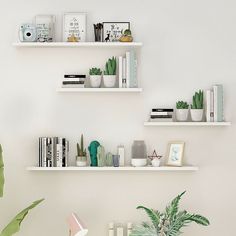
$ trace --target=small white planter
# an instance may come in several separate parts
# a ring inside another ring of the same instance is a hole
[[[104,86],[110,88],[114,87],[116,83],[116,75],[103,75]]]
[[[147,165],[147,159],[143,159],[133,158],[131,160],[131,165],[135,167],[142,167]]]
[[[102,76],[100,75],[90,75],[90,81],[91,87],[95,88],[99,88],[101,85]]]
[[[154,158],[151,162],[153,167],[159,167],[161,162],[160,159],[156,158]]]
[[[176,117],[177,121],[183,121],[181,122],[186,121],[187,121],[189,112],[189,109],[176,109]]]
[[[191,119],[193,120],[191,121],[198,122],[202,121],[203,117],[203,111],[205,110],[201,109],[192,109],[190,110],[191,114]]]
[[[76,159],[76,166],[80,167],[84,167],[87,166],[87,157],[85,156],[77,156]]]

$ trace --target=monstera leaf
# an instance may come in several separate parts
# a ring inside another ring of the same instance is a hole
[[[40,199],[40,200],[33,202],[30,206],[23,210],[13,218],[13,219],[3,230],[0,235],[1,236],[11,236],[20,230],[20,227],[22,222],[27,215],[29,211],[30,210],[32,209],[42,202],[45,199]]]
[[[0,197],[3,197],[4,183],[4,166],[2,152],[2,147],[0,144]]]

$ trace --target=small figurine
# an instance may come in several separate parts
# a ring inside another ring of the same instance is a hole
[[[126,29],[122,35],[119,40],[121,42],[133,42],[133,40],[132,33],[130,29]]]
[[[106,165],[106,161],[105,150],[103,146],[101,144],[99,147],[98,145],[97,152],[97,158],[98,166],[101,167],[105,166]]]
[[[88,149],[90,153],[91,165],[92,166],[98,166],[97,157],[97,149],[100,145],[101,144],[97,141],[92,141],[89,146]]]
[[[156,150],[154,150],[152,155],[147,157],[151,160],[151,162],[153,167],[159,167],[160,165],[160,159],[163,157],[161,155],[157,155]]]
[[[108,33],[106,38],[103,40],[106,42],[110,42],[110,34]]]
[[[106,166],[113,166],[113,159],[111,151],[110,153],[109,151],[106,155]]]
[[[71,36],[67,38],[67,42],[79,42],[78,36],[77,38],[73,33]]]

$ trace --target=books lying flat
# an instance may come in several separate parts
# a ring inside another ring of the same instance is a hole
[[[174,110],[175,109],[167,108],[154,108],[153,107],[152,112],[172,112],[173,114]]]
[[[173,119],[171,118],[158,118],[154,119],[150,118],[149,121],[152,122],[173,122]]]
[[[158,118],[172,118],[172,115],[152,115],[149,117],[153,119]]]

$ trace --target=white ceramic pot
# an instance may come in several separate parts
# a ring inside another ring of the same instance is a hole
[[[142,167],[147,165],[147,159],[144,159],[132,158],[131,162],[132,166],[137,167]]]
[[[102,76],[100,75],[90,75],[90,81],[91,87],[95,88],[99,88],[101,84]]]
[[[156,158],[154,158],[151,162],[153,167],[159,167],[161,162],[160,159]]]
[[[110,88],[114,87],[116,83],[116,75],[103,75],[103,78],[104,86]]]
[[[87,157],[85,156],[77,156],[76,159],[76,166],[80,167],[84,167],[87,166]]]
[[[192,121],[197,122],[201,122],[203,118],[203,109],[192,109],[190,110],[191,114],[191,117]]]
[[[189,112],[189,109],[176,109],[176,117],[177,121],[187,121]]]

